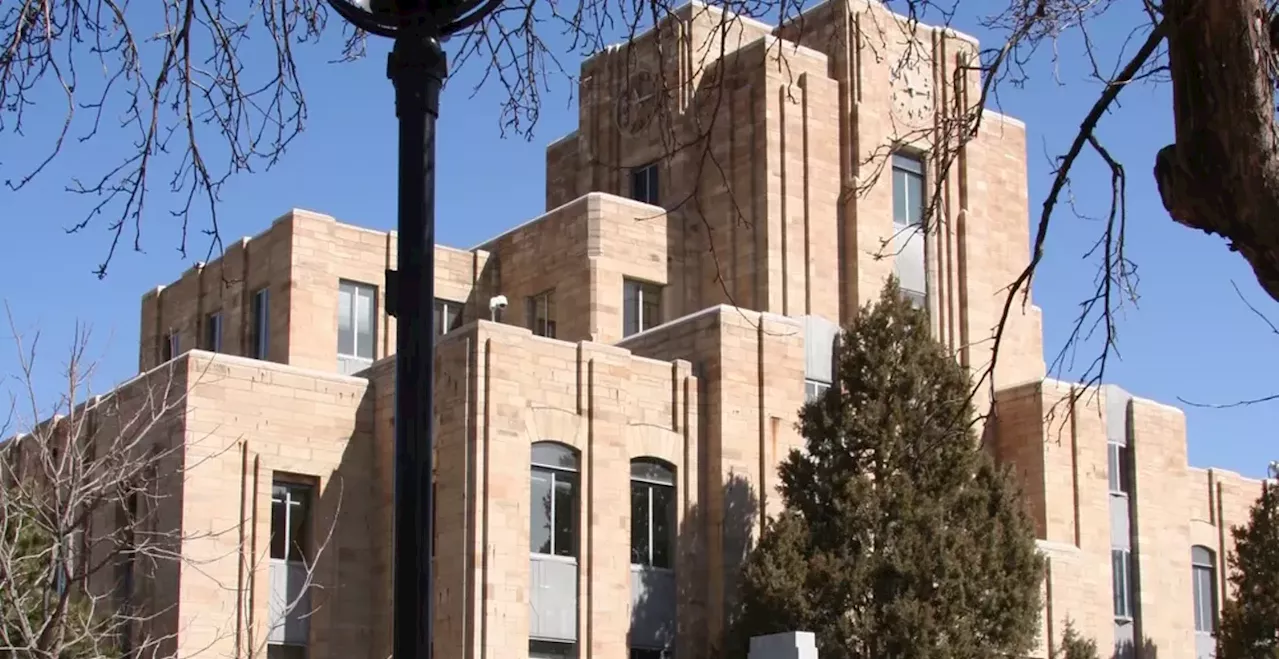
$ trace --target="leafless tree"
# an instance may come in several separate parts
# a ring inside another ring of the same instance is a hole
[[[960,96],[920,133],[905,130],[885,144],[860,144],[853,178],[842,194],[863,195],[877,180],[896,144],[924,137],[930,145],[931,171],[937,173],[925,217],[938,218],[948,178],[987,117],[982,109],[997,104],[1000,89],[1049,72],[1034,55],[1054,48],[1064,36],[1081,39],[1099,93],[1065,152],[1053,155],[1053,181],[1036,217],[1030,262],[1009,284],[1002,314],[989,339],[992,357],[985,367],[975,364],[980,383],[991,376],[1009,319],[1025,301],[1046,249],[1053,218],[1074,210],[1073,198],[1090,193],[1111,199],[1089,259],[1096,269],[1094,293],[1080,303],[1080,315],[1050,370],[1066,370],[1079,343],[1100,339],[1104,346],[1079,378],[1088,385],[1101,381],[1116,340],[1115,312],[1137,296],[1136,268],[1125,251],[1127,182],[1133,165],[1114,158],[1097,132],[1126,90],[1143,80],[1172,86],[1176,142],[1152,155],[1154,177],[1172,220],[1220,236],[1249,263],[1263,291],[1277,299],[1277,148],[1276,109],[1277,20],[1275,0],[1142,0],[1146,21],[1134,31],[1114,67],[1103,63],[1093,28],[1123,4],[1108,0],[1008,0],[977,21],[999,37],[962,66],[960,73],[977,79],[977,93]],[[336,61],[362,56],[365,36],[333,24],[324,0],[250,0],[240,4],[169,0],[143,6],[115,0],[13,0],[0,9],[0,134],[23,135],[24,121],[33,108],[65,108],[65,121],[34,169],[8,176],[9,185],[20,190],[60,154],[68,140],[90,140],[108,128],[127,131],[136,148],[120,154],[118,165],[71,182],[68,190],[91,197],[88,213],[71,230],[104,221],[112,239],[97,274],[102,276],[121,243],[140,246],[144,228],[158,215],[148,207],[148,179],[166,177],[179,204],[170,211],[182,227],[182,250],[194,229],[206,234],[210,253],[221,249],[217,207],[221,189],[230,176],[274,165],[306,124],[307,108],[297,65],[298,49],[319,43],[326,31],[345,30]],[[660,24],[676,9],[672,0],[578,0],[568,3],[510,0],[450,46],[454,69],[472,67],[504,90],[503,129],[527,135],[537,123],[552,76],[576,77],[567,61],[591,56]],[[692,106],[672,70],[660,70],[633,95],[656,94],[666,99],[645,116],[620,116],[620,120],[653,122],[662,128],[670,154],[696,160],[703,172],[693,178],[701,188],[732,185],[727,154],[717,153],[708,138],[724,125],[719,103],[735,80],[720,63],[727,37],[753,17],[777,26],[792,41],[803,41],[806,28],[800,0],[715,0],[721,38],[694,52],[690,65],[708,75]],[[875,2],[854,1],[846,5],[851,19],[864,19],[882,29],[882,38],[859,43],[887,67],[901,68],[928,53],[910,46],[893,60],[877,51],[896,31],[914,32],[920,21],[945,27],[975,5],[954,0],[893,0],[883,3],[909,20],[873,22]],[[1088,156],[1104,163],[1111,177],[1073,190],[1073,171]],[[255,37],[275,56],[243,60],[238,50]],[[674,33],[659,28],[649,48],[674,49]],[[693,189],[679,205],[699,216],[704,197]],[[777,41],[775,66],[788,67]]]
[[[6,439],[0,447],[0,656],[22,659],[66,659],[108,657],[167,657],[196,656],[212,646],[183,643],[175,584],[194,578],[210,563],[227,557],[192,555],[190,543],[235,538],[237,529],[193,530],[181,524],[184,483],[194,470],[217,468],[218,450],[194,458],[190,448],[202,440],[186,441],[178,423],[187,399],[187,378],[173,377],[171,362],[103,396],[88,394],[93,368],[86,356],[89,334],[78,330],[61,376],[62,394],[52,402],[37,397],[36,336],[26,340],[15,330],[20,371],[11,375],[26,400],[14,399],[0,433]],[[314,565],[332,537],[333,526],[318,530],[317,549],[303,571],[293,600],[276,604],[282,616],[309,616],[307,593],[316,588]],[[232,540],[233,552],[243,557],[245,571],[266,573],[267,557],[243,551],[242,543]],[[265,656],[265,641],[236,640],[249,656]],[[217,584],[233,594],[238,584]],[[213,642],[229,641],[230,631]]]

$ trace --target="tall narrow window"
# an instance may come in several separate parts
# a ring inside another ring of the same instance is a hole
[[[1129,620],[1133,618],[1132,566],[1131,553],[1126,549],[1112,549],[1113,603],[1114,615],[1116,619]]]
[[[136,492],[130,492],[121,503],[117,511],[117,529],[119,536],[116,563],[117,577],[117,610],[122,619],[117,621],[118,640],[122,657],[132,657],[133,644],[131,618],[134,613],[134,602],[135,580],[138,515],[138,498]]]
[[[1213,634],[1216,630],[1216,624],[1218,616],[1215,553],[1209,548],[1198,545],[1192,547],[1192,566],[1195,630],[1198,634]]]
[[[674,567],[676,524],[675,474],[673,469],[665,463],[652,459],[642,458],[631,461],[631,564],[670,569]]]
[[[251,312],[251,335],[250,356],[256,359],[267,359],[269,344],[269,292],[267,288],[263,288],[253,293]]]
[[[214,352],[220,352],[222,348],[222,341],[223,327],[222,323],[223,317],[221,311],[215,311],[207,315],[205,320],[204,343],[204,349]]]
[[[340,356],[368,360],[372,360],[374,356],[376,291],[372,285],[343,280],[339,284],[338,327],[338,346],[337,351]]]
[[[894,267],[903,293],[919,308],[927,308],[927,272],[925,251],[924,184],[924,166],[919,158],[902,154],[895,154],[892,161],[894,253]]]
[[[551,338],[556,338],[556,311],[554,289],[527,298],[526,311],[529,327],[535,335]]]
[[[270,558],[303,563],[309,561],[308,542],[311,495],[311,488],[305,484],[277,481],[273,485],[272,498]]]
[[[531,460],[530,540],[530,553],[567,557],[577,557],[578,473],[578,457],[574,450],[564,445],[553,442],[539,442],[532,445]]]
[[[172,330],[165,335],[162,342],[161,362],[167,362],[180,354],[179,349],[179,335],[177,330]]]
[[[659,164],[655,162],[631,169],[631,197],[635,200],[654,205],[659,205]]]
[[[461,326],[463,315],[463,303],[437,298],[434,303],[434,336],[439,337]]]
[[[1130,464],[1130,455],[1128,446],[1115,442],[1108,442],[1108,483],[1110,492],[1114,495],[1129,495],[1131,491]]]
[[[310,634],[309,622],[312,611],[311,607],[310,590],[313,586],[309,575],[314,559],[311,541],[314,491],[310,485],[285,479],[274,479],[272,486],[271,531],[269,551],[270,561],[267,646],[268,656],[289,659],[306,657]]]
[[[623,322],[623,335],[628,336],[641,332],[661,324],[661,301],[662,289],[660,285],[636,280],[624,279]]]

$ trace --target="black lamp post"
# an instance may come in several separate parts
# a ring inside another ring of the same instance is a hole
[[[433,534],[432,514],[433,440],[435,127],[439,109],[439,94],[447,73],[447,61],[440,41],[477,23],[498,6],[502,0],[327,0],[332,8],[346,20],[368,33],[395,39],[388,61],[388,76],[394,84],[399,128],[398,229],[398,271],[387,271],[386,310],[397,318],[395,432],[393,588],[393,659],[428,659],[432,656],[433,588],[431,549]]]

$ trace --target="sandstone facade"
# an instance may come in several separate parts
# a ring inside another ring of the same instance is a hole
[[[906,48],[904,20],[862,0],[829,0],[782,27],[726,17],[698,2],[679,9],[658,28],[582,64],[579,129],[547,147],[547,213],[472,249],[436,247],[437,293],[445,331],[437,343],[436,657],[570,656],[598,659],[713,656],[734,602],[736,568],[769,514],[777,513],[776,464],[800,439],[795,417],[807,394],[829,384],[835,328],[877,295],[886,276],[914,277],[938,338],[975,374],[988,367],[1005,288],[1030,259],[1025,130],[1017,120],[987,111],[980,133],[942,179],[942,198],[915,248],[905,249],[895,199],[943,174],[929,157],[933,125],[976,90],[976,78],[958,73],[978,44],[954,31],[915,26],[922,65],[906,79],[885,64]],[[264,232],[142,297],[139,378],[113,395],[128,399],[170,373],[185,394],[164,427],[164,442],[179,448],[168,521],[207,534],[184,542],[175,588],[155,595],[178,646],[231,657],[266,648],[268,657],[387,657],[390,635],[395,319],[386,314],[384,272],[397,262],[397,235],[344,224],[322,214],[294,209]],[[1125,643],[1158,648],[1161,659],[1203,657],[1193,601],[1193,545],[1211,550],[1215,602],[1221,601],[1230,525],[1243,521],[1259,484],[1231,473],[1188,468],[1183,414],[1108,386],[1073,398],[1069,385],[1046,379],[1038,308],[1013,311],[994,374],[996,414],[986,428],[990,449],[1019,475],[1047,560],[1044,629],[1036,657],[1050,657],[1068,619],[1103,648]],[[1117,550],[1129,558],[1122,616],[1116,601]],[[280,614],[280,598],[304,597],[311,615]],[[303,523],[272,525],[285,510],[309,510]],[[501,293],[512,304],[492,319],[487,300]],[[297,543],[276,551],[272,534],[285,527]],[[672,136],[692,137],[691,147],[671,150]],[[892,142],[905,163],[877,153]]]

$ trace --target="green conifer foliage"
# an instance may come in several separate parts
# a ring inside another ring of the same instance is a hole
[[[895,281],[889,281],[878,302],[863,309],[844,334],[838,352],[838,387],[802,410],[800,424],[806,450],[792,452],[780,467],[780,487],[786,510],[770,523],[743,568],[740,609],[733,626],[730,649],[742,650],[751,636],[786,631],[814,631],[822,659],[960,659],[1026,655],[1038,630],[1043,563],[1035,545],[1035,532],[1016,487],[980,446],[973,431],[969,375],[930,335],[926,316],[902,297]]]
[[[1096,642],[1079,634],[1076,630],[1073,622],[1068,619],[1063,635],[1062,643],[1054,656],[1058,659],[1099,659],[1099,655]]]
[[[1277,574],[1277,554],[1280,543],[1277,528],[1280,523],[1277,508],[1277,484],[1272,481],[1264,484],[1262,493],[1252,507],[1248,524],[1231,529],[1236,549],[1228,557],[1231,596],[1223,608],[1218,636],[1217,659],[1275,659],[1279,653],[1277,635],[1280,624],[1280,609],[1277,602],[1280,585]]]

